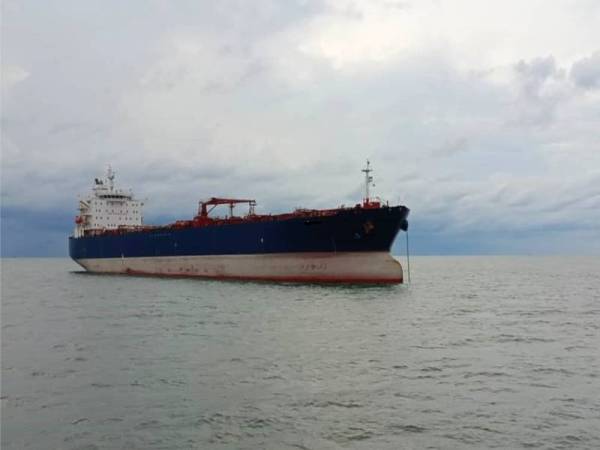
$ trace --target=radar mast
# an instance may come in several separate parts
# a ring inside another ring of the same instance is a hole
[[[360,170],[365,173],[365,197],[363,201],[364,204],[367,205],[370,203],[370,187],[373,181],[373,177],[369,174],[373,171],[370,167],[370,162],[367,158],[366,167],[367,168]]]

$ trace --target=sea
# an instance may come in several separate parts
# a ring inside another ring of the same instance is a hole
[[[235,282],[86,274],[68,259],[2,259],[1,360],[1,449],[488,449],[600,449],[600,257],[471,257],[412,257],[410,284],[390,286],[341,286],[305,284]]]

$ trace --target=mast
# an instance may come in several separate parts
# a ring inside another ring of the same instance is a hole
[[[107,172],[106,177],[108,179],[109,183],[109,187],[110,191],[113,191],[114,187],[114,182],[115,174],[110,164],[109,164],[107,168]]]
[[[361,170],[361,171],[365,173],[365,193],[364,204],[368,205],[370,202],[370,186],[373,180],[373,177],[369,175],[373,171],[370,167],[370,162],[367,158],[367,163],[366,168]]]

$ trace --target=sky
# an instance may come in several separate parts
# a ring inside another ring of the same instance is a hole
[[[213,195],[257,198],[257,212],[283,212],[299,207],[323,209],[361,201],[365,160],[369,158],[375,171],[375,194],[391,203],[403,203],[411,209],[409,235],[413,254],[600,254],[600,2],[593,0],[516,1],[444,0],[328,0],[112,1],[56,1],[2,0],[1,35],[1,251],[3,256],[65,256],[79,196],[87,193],[109,163],[116,170],[116,183],[132,190],[145,201],[145,219],[152,224],[193,217],[199,200]],[[404,253],[404,237],[399,235],[393,253]]]

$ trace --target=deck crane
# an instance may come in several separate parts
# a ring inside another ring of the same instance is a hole
[[[236,204],[247,203],[249,206],[249,215],[253,215],[255,211],[256,201],[253,199],[243,199],[223,198],[219,198],[213,197],[208,200],[200,202],[198,212],[198,217],[204,218],[208,217],[208,215],[216,206],[221,205],[228,205],[230,212],[230,217],[233,217],[233,209]]]

